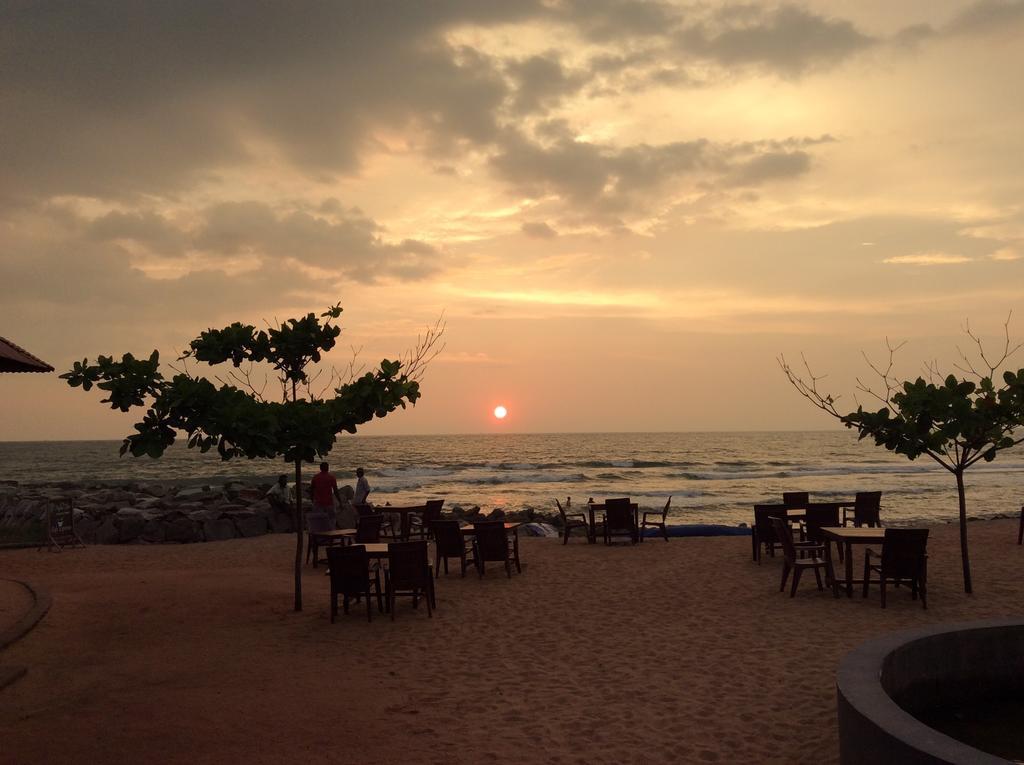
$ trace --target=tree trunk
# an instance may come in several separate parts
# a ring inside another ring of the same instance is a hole
[[[298,454],[296,454],[295,467],[295,477],[296,481],[295,488],[296,501],[295,509],[296,545],[294,567],[294,610],[299,613],[302,609],[302,561],[304,529],[304,522],[302,500],[303,493],[301,467],[302,461]],[[297,393],[295,380],[292,380],[292,402],[296,400]]]
[[[959,504],[960,542],[961,549],[964,590],[966,594],[972,594],[972,588],[967,533],[967,523],[965,489],[963,479],[963,469],[961,468],[955,471],[957,485]]]
[[[302,493],[301,459],[296,459],[295,467],[296,489],[296,504],[295,515],[296,537],[296,546],[294,570],[294,611],[302,611],[302,584],[301,580],[303,563],[302,559],[304,535],[304,522],[302,502]]]

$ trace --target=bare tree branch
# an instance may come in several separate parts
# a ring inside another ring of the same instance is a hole
[[[446,327],[443,311],[437,320],[426,328],[423,334],[417,336],[415,345],[400,356],[402,371],[409,379],[421,382],[424,378],[427,367],[446,347],[446,343],[442,342]]]

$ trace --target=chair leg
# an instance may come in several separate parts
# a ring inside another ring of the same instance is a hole
[[[330,621],[333,625],[336,621],[338,607],[337,592],[332,589],[331,596]]]
[[[816,565],[813,570],[816,578],[817,586],[819,591],[823,590],[823,584],[819,569]]]
[[[886,578],[884,575],[880,575],[880,586],[881,608],[886,608]]]
[[[511,579],[512,567],[511,562],[508,557],[506,557],[505,564],[506,571],[508,579]]]
[[[428,615],[428,618],[432,618],[432,599],[428,588],[428,590],[425,593],[424,599],[426,603]]]
[[[372,604],[371,591],[368,583],[365,593],[367,616],[368,622],[372,622]]]
[[[667,543],[669,540],[669,536],[667,532],[667,522],[661,523],[661,528],[664,540]]]
[[[569,540],[570,527],[567,521],[563,533],[563,545],[567,544]]]
[[[782,578],[779,590],[780,592],[784,591],[790,572],[791,568],[790,564],[788,560],[784,561],[784,566],[782,574]]]
[[[867,599],[869,588],[869,584],[870,568],[867,556],[865,556],[864,572],[863,577],[862,597]]]
[[[799,580],[802,574],[803,569],[800,567],[794,567],[792,584],[790,594],[790,598],[794,597],[797,590]]]
[[[1024,506],[1021,509],[1020,521],[1018,535],[1018,545],[1024,544]]]

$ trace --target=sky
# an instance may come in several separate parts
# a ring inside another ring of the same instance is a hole
[[[856,409],[855,380],[888,359],[886,342],[904,342],[894,371],[914,378],[929,359],[950,372],[973,345],[964,324],[992,348],[1001,347],[1007,316],[1011,335],[1024,339],[1024,78],[1024,0],[839,0],[784,4],[615,0],[375,0],[364,2],[13,2],[0,11],[0,333],[64,371],[81,358],[158,351],[169,362],[202,330],[241,321],[260,325],[342,303],[344,335],[330,361],[344,367],[354,352],[369,367],[398,355],[443,314],[446,346],[426,371],[418,406],[364,427],[367,434],[807,429],[836,427],[790,388],[775,359],[806,357],[825,387]],[[120,438],[134,421],[52,375],[0,376],[0,440]],[[510,414],[500,423],[490,413],[501,403]]]

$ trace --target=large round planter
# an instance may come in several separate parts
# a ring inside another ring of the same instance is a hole
[[[837,676],[837,698],[841,764],[846,765],[897,763],[904,765],[934,765],[952,763],[959,765],[1004,765],[1011,761],[983,752],[925,725],[914,714],[925,716],[931,710],[962,707],[984,702],[996,696],[1019,697],[1024,691],[1024,618],[941,625],[894,634],[865,643],[843,658]]]

